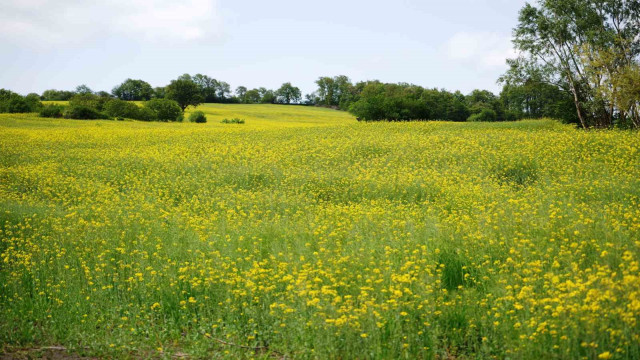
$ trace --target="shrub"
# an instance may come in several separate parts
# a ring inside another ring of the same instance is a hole
[[[88,93],[84,94],[78,94],[73,96],[69,101],[69,105],[74,106],[79,106],[88,107],[93,109],[99,112],[103,111],[106,104],[112,100],[110,98],[102,97],[93,94]]]
[[[221,123],[228,124],[244,124],[246,120],[237,118],[227,119],[226,118],[222,120]]]
[[[26,97],[20,95],[11,91],[3,89],[0,89],[0,113],[20,113],[37,112],[42,105],[37,96],[38,95],[31,94]]]
[[[476,122],[474,121],[488,122],[493,121],[497,121],[497,113],[492,109],[487,108],[483,108],[479,113],[472,114],[468,119],[467,121]]]
[[[43,105],[42,104],[39,95],[34,93],[31,93],[24,97],[25,101],[29,107],[30,112],[39,112]]]
[[[137,112],[137,118],[135,118],[135,119],[143,121],[154,121],[158,119],[157,116],[156,111],[155,113],[152,109],[145,107],[141,108],[139,108]]]
[[[182,110],[176,101],[171,100],[167,99],[153,99],[146,102],[145,107],[154,111],[158,120],[163,121],[182,121],[183,117]]]
[[[140,108],[134,103],[128,102],[123,100],[115,99],[110,99],[104,106],[104,113],[109,116],[114,117],[118,117],[134,119],[138,119],[140,114]]]
[[[200,123],[206,123],[207,121],[207,119],[205,115],[202,111],[196,111],[192,113],[191,113],[189,117],[189,121],[191,122]]]
[[[505,116],[504,114],[505,121],[514,121],[518,120],[518,114],[515,112],[510,110],[506,110],[508,111],[505,111]]]
[[[52,104],[48,104],[50,105],[44,105],[40,110],[39,115],[40,117],[53,118],[60,118],[63,116],[64,106]]]
[[[27,102],[20,96],[18,95],[3,102],[3,104],[0,104],[0,112],[9,113],[26,113],[30,112],[30,108]]]
[[[93,108],[87,106],[79,105],[71,105],[65,109],[64,113],[64,117],[70,119],[106,119],[107,117]]]

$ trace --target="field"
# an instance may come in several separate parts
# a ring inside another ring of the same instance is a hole
[[[640,349],[640,134],[633,131],[581,131],[547,119],[506,123],[360,123],[344,112],[308,107],[265,105],[204,105],[210,121],[205,124],[41,119],[30,115],[0,115],[0,353],[34,352],[47,346],[64,346],[67,355],[157,358],[188,355],[193,358],[386,358],[639,359]],[[220,124],[220,119],[242,117],[246,124]]]

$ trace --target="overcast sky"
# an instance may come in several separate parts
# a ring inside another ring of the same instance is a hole
[[[320,76],[346,75],[354,81],[378,79],[385,82],[408,82],[423,86],[460,90],[467,93],[476,88],[500,91],[495,79],[506,69],[505,58],[512,56],[511,33],[524,0],[417,0],[376,1],[325,0],[313,2],[286,0],[104,0],[99,2],[75,0],[0,0],[0,86],[24,94],[53,88],[71,90],[84,83],[94,90],[109,90],[127,78],[142,79],[154,86],[162,86],[183,73],[202,73],[236,86],[278,88],[281,83],[289,81],[306,93],[316,90],[314,82]]]

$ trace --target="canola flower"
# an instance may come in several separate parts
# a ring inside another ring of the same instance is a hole
[[[640,359],[640,134],[620,131],[581,131],[546,120],[499,124],[409,123],[358,123],[344,113],[312,108],[208,105],[203,108],[226,118],[235,110],[248,121],[241,129],[212,121],[204,125],[98,121],[46,120],[24,115],[0,115],[0,341],[4,345],[60,344],[94,354],[118,357],[163,356],[182,352],[198,357],[231,358],[261,356],[250,349],[217,342],[213,339],[297,358],[399,358]]]

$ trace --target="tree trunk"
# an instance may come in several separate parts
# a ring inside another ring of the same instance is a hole
[[[583,129],[587,129],[587,128],[582,112],[581,113],[580,103],[574,81],[569,71],[567,71],[569,81],[570,85],[570,88],[574,98],[574,103],[576,107],[577,114]]]

